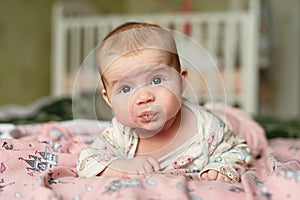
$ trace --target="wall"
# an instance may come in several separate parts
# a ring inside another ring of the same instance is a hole
[[[0,59],[1,63],[0,68],[0,93],[1,91],[0,105],[11,103],[16,103],[27,104],[42,96],[48,95],[49,91],[49,69],[50,47],[50,17],[52,0],[25,0],[10,0],[8,1],[0,1]]]

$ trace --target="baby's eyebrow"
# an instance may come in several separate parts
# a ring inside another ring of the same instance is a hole
[[[111,85],[110,83],[111,87],[111,88],[115,86],[114,85],[120,80],[115,80],[111,81]]]
[[[114,80],[113,80],[110,85],[112,89],[113,88],[114,88],[116,84],[120,82],[120,80],[118,79]]]
[[[131,80],[131,78],[127,77],[118,77],[117,79],[113,80],[112,79],[110,86],[111,84],[111,88],[113,88],[117,83],[122,82],[127,82]]]

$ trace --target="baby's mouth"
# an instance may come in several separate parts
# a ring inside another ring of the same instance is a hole
[[[158,114],[150,111],[145,111],[147,112],[144,112],[140,115],[138,116],[145,122],[150,122],[154,120],[155,120],[155,119],[157,115]]]

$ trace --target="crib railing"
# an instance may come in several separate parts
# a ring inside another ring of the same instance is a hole
[[[167,28],[185,33],[205,48],[221,72],[225,87],[225,98],[221,95],[217,100],[225,100],[228,104],[238,105],[251,113],[257,113],[258,89],[257,44],[258,32],[258,20],[257,18],[258,4],[256,0],[251,3],[249,11],[239,11],[218,13],[196,13],[184,14],[180,13],[166,14],[140,15],[102,15],[65,17],[60,4],[54,5],[53,13],[52,76],[52,95],[63,95],[71,93],[74,80],[78,69],[84,59],[89,53],[94,48],[99,44],[105,35],[118,25],[128,21],[139,21],[155,23]],[[207,101],[209,98],[205,84],[201,81],[201,77],[195,78],[194,76],[193,81],[198,81],[196,89],[200,103]],[[90,89],[88,85],[81,89],[86,90]],[[94,69],[94,74],[98,71]]]

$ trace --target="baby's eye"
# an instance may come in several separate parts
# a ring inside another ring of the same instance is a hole
[[[121,88],[121,92],[123,93],[127,93],[130,92],[131,88],[129,86],[125,86]]]
[[[153,85],[160,84],[162,82],[162,78],[157,77],[153,79],[151,83]]]

